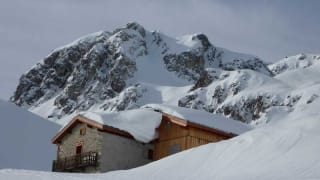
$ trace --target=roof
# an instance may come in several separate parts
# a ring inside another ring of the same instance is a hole
[[[231,138],[237,136],[236,134],[228,132],[225,132],[215,128],[210,128],[206,126],[200,124],[194,123],[190,121],[184,119],[178,118],[180,117],[173,116],[169,114],[163,113],[163,120],[171,122],[180,126],[187,127],[191,127],[196,128],[201,130],[206,131],[223,136],[229,138]]]
[[[70,129],[74,127],[79,123],[85,123],[91,126],[95,127],[101,131],[107,132],[135,139],[141,142],[147,143],[157,138],[157,132],[156,130],[159,126],[162,120],[170,121],[181,126],[189,126],[219,134],[228,137],[232,137],[252,129],[249,125],[225,117],[202,111],[179,107],[156,104],[150,104],[143,107],[143,108],[118,112],[113,113],[99,112],[84,112],[77,116],[62,129],[52,140],[53,143],[58,143],[66,133],[70,132]]]
[[[67,131],[75,126],[77,122],[81,122],[86,123],[97,128],[106,132],[114,133],[119,135],[130,136],[137,140],[141,142],[147,143],[157,138],[157,134],[156,129],[160,124],[162,119],[162,114],[149,109],[133,109],[135,110],[130,110],[112,113],[100,112],[84,112],[77,116],[70,122],[53,138],[52,142],[56,143],[58,139],[61,139],[65,133]]]
[[[178,118],[181,120],[186,120],[189,125],[194,126],[196,125],[200,127],[205,127],[219,131],[226,132],[224,133],[238,135],[243,133],[252,129],[250,125],[219,115],[203,111],[193,109],[174,106],[159,104],[148,104],[144,106],[143,107],[143,108],[152,109]]]
[[[133,138],[133,136],[127,132],[110,126],[104,125],[92,120],[86,118],[81,115],[77,115],[64,127],[53,137],[51,141],[52,141],[53,144],[57,144],[64,136],[65,135],[70,132],[70,129],[81,123],[84,123],[91,126],[96,128],[101,131],[108,132],[122,136],[130,138]]]

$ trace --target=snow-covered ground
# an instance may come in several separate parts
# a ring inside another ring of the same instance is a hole
[[[0,113],[1,117],[0,136],[0,169],[5,168],[25,169],[42,170],[46,171],[51,170],[52,160],[55,158],[56,152],[55,146],[51,144],[51,139],[59,129],[61,127],[56,124],[37,116],[26,110],[18,107],[13,104],[0,100]],[[2,177],[1,179],[6,179]]]
[[[116,171],[103,174],[93,174],[89,175],[79,174],[68,174],[5,169],[0,171],[0,179],[16,180],[29,179],[36,179],[59,180],[63,179],[84,180],[90,179],[94,180],[111,179],[150,179],[154,180],[159,179],[217,179],[221,180],[228,179],[232,180],[237,179],[249,180],[251,179],[255,180],[260,179],[264,180],[277,179],[281,180],[308,179],[320,179],[320,158],[319,154],[320,150],[320,127],[319,112],[320,102],[318,98],[311,104],[301,104],[292,113],[275,120],[264,126],[255,129],[230,140],[217,143],[213,143],[196,148],[188,150],[141,167],[125,171]]]

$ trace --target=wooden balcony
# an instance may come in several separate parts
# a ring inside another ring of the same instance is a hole
[[[78,154],[74,156],[71,156],[56,160],[53,161],[52,170],[52,171],[57,172],[82,172],[85,167],[89,167],[90,166],[95,167],[97,166],[98,158],[98,153],[96,152],[88,152],[84,153]]]

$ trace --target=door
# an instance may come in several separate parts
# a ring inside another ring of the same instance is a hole
[[[82,145],[78,145],[80,146],[76,146],[76,153],[77,155],[82,153]]]

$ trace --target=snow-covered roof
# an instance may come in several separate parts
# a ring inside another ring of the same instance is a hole
[[[155,104],[147,104],[143,108],[118,112],[109,113],[103,112],[83,112],[79,114],[82,117],[86,118],[87,120],[82,119],[77,117],[61,130],[59,134],[54,138],[53,137],[53,142],[60,138],[64,131],[72,126],[77,119],[84,122],[90,123],[94,122],[100,124],[99,128],[104,130],[108,127],[111,127],[120,130],[122,134],[125,133],[128,135],[132,136],[137,140],[141,142],[147,143],[157,138],[158,136],[156,129],[158,128],[162,120],[162,115],[165,114],[176,117],[186,122],[191,122],[195,124],[200,127],[206,127],[219,132],[232,135],[236,134],[240,134],[246,132],[252,128],[248,125],[240,122],[221,116],[202,111],[179,107],[165,105]]]
[[[157,138],[157,134],[155,129],[160,125],[162,118],[162,114],[149,109],[133,109],[135,110],[130,110],[113,113],[93,112],[86,112],[79,114],[84,117],[104,125],[110,126],[127,132],[131,134],[136,140],[147,143]]]
[[[159,104],[148,104],[142,107],[147,108],[149,108],[180,118],[190,122],[205,126],[211,128],[216,129],[227,133],[238,134],[236,135],[243,133],[252,129],[252,127],[247,124],[228,118],[223,116],[210,113],[203,111],[193,109],[174,106]]]

